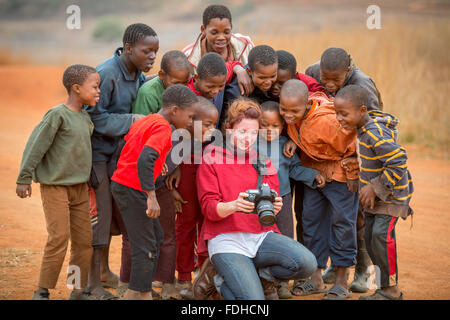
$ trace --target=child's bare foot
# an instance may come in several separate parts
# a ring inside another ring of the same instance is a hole
[[[101,273],[100,278],[103,287],[117,289],[118,287],[119,281],[119,277],[110,270],[106,270],[106,271]]]
[[[318,290],[322,290],[325,289],[325,285],[322,276],[322,269],[320,269],[318,268],[311,277],[312,282],[315,284]]]
[[[124,295],[124,299],[127,300],[153,300],[151,291],[147,292],[141,292],[129,289],[128,288]]]

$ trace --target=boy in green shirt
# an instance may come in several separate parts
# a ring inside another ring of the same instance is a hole
[[[165,89],[175,84],[187,85],[189,78],[189,63],[187,57],[180,51],[176,50],[172,50],[163,55],[161,62],[161,69],[158,73],[158,76],[147,82],[142,85],[139,90],[136,99],[132,105],[132,113],[146,115],[156,113],[161,109],[162,101],[162,95]]]
[[[92,162],[91,135],[93,131],[93,125],[87,112],[82,109],[84,105],[93,106],[98,102],[100,94],[99,86],[100,78],[95,68],[83,65],[72,65],[65,70],[63,77],[63,83],[68,92],[68,98],[66,102],[49,110],[41,121],[32,132],[24,151],[17,183],[16,193],[21,198],[31,197],[32,190],[31,185],[32,180],[41,184],[40,188],[48,234],[48,238],[42,261],[38,288],[34,293],[32,300],[49,300],[49,289],[55,288],[67,249],[69,237],[71,241],[71,253],[69,268],[74,274],[75,283],[69,283],[71,276],[68,280],[68,286],[73,285],[73,290],[69,299],[89,299],[82,291],[87,284],[89,266],[92,253],[92,231],[90,220],[88,185]]]

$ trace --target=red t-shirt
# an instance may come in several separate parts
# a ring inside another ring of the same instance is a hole
[[[131,188],[142,191],[139,179],[137,169],[137,160],[144,147],[147,146],[152,148],[159,153],[159,157],[156,161],[154,167],[154,181],[160,175],[168,153],[172,146],[171,136],[172,130],[169,122],[161,114],[150,114],[133,124],[125,138],[126,143],[121,152],[116,171],[114,173],[111,180]]]

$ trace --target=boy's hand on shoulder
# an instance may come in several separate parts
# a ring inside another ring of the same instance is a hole
[[[290,140],[286,142],[283,147],[283,153],[285,157],[290,158],[293,156],[297,148],[296,144],[291,140]]]
[[[254,85],[247,72],[242,66],[238,65],[236,65],[233,69],[233,70],[236,75],[241,94],[243,97],[244,95],[248,96],[252,93],[254,89]]]
[[[320,174],[318,174],[315,178],[316,183],[317,181],[317,187],[319,188],[323,188],[325,186],[326,182],[325,178]]]
[[[359,192],[358,191],[359,185],[359,178],[357,179],[347,179],[347,186],[349,191],[353,193]]]
[[[32,189],[31,184],[17,184],[16,190],[16,194],[21,198],[31,197],[32,191]]]
[[[373,209],[375,204],[376,194],[373,188],[370,184],[363,186],[360,191],[360,200],[363,207]]]

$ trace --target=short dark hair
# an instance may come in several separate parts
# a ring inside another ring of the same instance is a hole
[[[207,111],[214,110],[218,112],[217,107],[208,99],[202,96],[197,96],[198,102],[197,114],[201,114],[202,112]]]
[[[149,26],[145,24],[141,23],[135,23],[137,24],[132,24],[127,27],[124,33],[123,38],[123,46],[127,43],[133,46],[138,42],[148,36],[154,37],[158,37],[155,31]]]
[[[335,99],[342,99],[351,102],[352,105],[358,108],[364,105],[367,106],[368,104],[368,100],[366,90],[362,87],[358,85],[347,85],[340,89],[337,93]]]
[[[201,58],[197,68],[197,73],[200,79],[205,79],[209,79],[208,78],[220,75],[227,75],[227,70],[226,65],[223,58],[218,54],[214,52],[211,52],[206,54]]]
[[[283,84],[283,85],[280,92],[280,98],[283,94],[283,96],[293,97],[302,96],[307,102],[309,98],[309,94],[308,89],[305,83],[297,79],[291,79],[287,81]]]
[[[280,113],[279,112],[279,103],[274,101],[266,101],[260,105],[263,112],[266,111],[272,111]]]
[[[251,70],[254,70],[257,63],[258,63],[264,66],[272,65],[278,62],[277,54],[273,48],[267,45],[260,45],[253,48],[252,48],[248,56],[248,65]]]
[[[70,66],[64,71],[64,72],[62,80],[63,84],[66,89],[68,93],[70,93],[71,87],[75,84],[77,84],[82,85],[83,83],[90,74],[95,73],[98,71],[93,67],[81,64],[75,64]]]
[[[286,70],[293,76],[295,76],[297,71],[297,62],[295,57],[290,52],[283,50],[277,50],[276,53],[277,53],[278,63],[278,69],[285,70]]]
[[[195,93],[185,86],[180,84],[176,84],[169,87],[163,92],[162,97],[162,109],[171,106],[176,106],[182,108],[182,109],[187,108],[198,102],[197,95],[196,97]]]
[[[220,5],[210,5],[204,10],[203,15],[203,26],[206,27],[212,19],[216,18],[223,19],[229,19],[231,25],[232,21],[232,16],[230,11],[226,6]]]
[[[321,57],[320,64],[321,69],[325,70],[334,71],[345,71],[350,65],[350,57],[348,53],[344,49],[340,48],[327,48],[323,53]]]
[[[188,69],[189,71],[189,62],[185,54],[182,52],[178,50],[171,50],[164,54],[161,61],[161,69],[166,73],[170,73],[170,70],[175,70]]]

